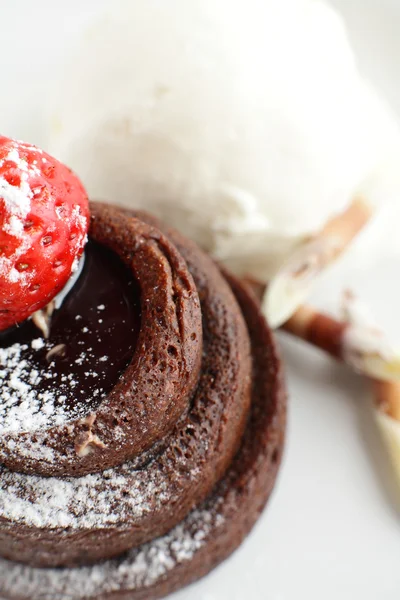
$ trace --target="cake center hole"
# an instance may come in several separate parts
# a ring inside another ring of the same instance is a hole
[[[140,295],[138,286],[131,272],[113,252],[91,240],[87,245],[85,253],[85,262],[81,276],[64,300],[60,308],[52,314],[50,337],[46,341],[31,320],[0,335],[0,433],[27,431],[58,425],[91,412],[112,389],[130,362],[137,343],[140,327]]]

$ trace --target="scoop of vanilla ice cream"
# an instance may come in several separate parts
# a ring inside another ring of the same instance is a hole
[[[53,120],[49,140],[50,151],[78,171],[91,196],[127,206],[145,208],[186,233],[240,274],[247,273],[265,279],[271,276],[300,240],[321,228],[330,217],[344,209],[362,187],[365,195],[369,176],[384,177],[398,141],[397,123],[381,101],[360,77],[341,20],[331,8],[318,0],[157,0],[122,0],[110,4],[109,12],[88,31],[57,83],[52,105]]]

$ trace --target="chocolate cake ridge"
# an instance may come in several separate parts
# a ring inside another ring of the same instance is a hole
[[[202,323],[199,299],[195,285],[184,260],[171,243],[159,230],[136,219],[128,219],[115,208],[92,203],[90,234],[91,239],[112,250],[132,272],[140,288],[141,322],[138,340],[131,361],[114,387],[86,417],[70,418],[63,424],[47,427],[42,425],[40,430],[0,433],[0,461],[10,469],[28,474],[50,476],[80,476],[101,471],[121,464],[139,455],[170,433],[181,416],[188,410],[199,375],[202,351]],[[44,447],[46,452],[27,452],[31,447]]]
[[[249,337],[242,313],[231,290],[212,260],[196,246],[168,230],[167,238],[179,244],[179,252],[184,257],[195,282],[202,306],[204,339],[201,374],[188,414],[176,426],[165,447],[147,455],[147,463],[139,469],[136,463],[128,462],[104,472],[81,477],[49,478],[12,472],[4,467],[0,467],[0,554],[7,558],[41,566],[81,565],[109,558],[163,534],[183,519],[193,507],[205,499],[229,466],[240,444],[248,416],[251,386],[251,362]],[[133,220],[131,215],[123,213],[123,219],[129,224]],[[99,210],[116,211],[106,206]]]

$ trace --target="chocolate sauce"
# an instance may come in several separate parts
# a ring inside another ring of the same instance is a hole
[[[91,240],[86,246],[84,266],[80,277],[59,308],[53,312],[49,339],[44,340],[40,331],[30,319],[19,326],[0,334],[0,348],[7,348],[15,344],[20,344],[20,361],[26,361],[29,368],[22,371],[31,373],[37,371],[38,376],[33,379],[37,393],[48,392],[57,397],[56,404],[60,412],[66,412],[74,417],[93,411],[114,386],[132,358],[140,328],[140,305],[139,290],[131,272],[113,252]],[[32,388],[32,376],[30,382],[26,381]]]

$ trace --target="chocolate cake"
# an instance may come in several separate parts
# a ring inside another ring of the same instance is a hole
[[[280,362],[273,339],[255,299],[245,285],[220,269],[196,245],[144,213],[129,212],[103,204],[91,203],[90,241],[81,277],[53,316],[50,339],[39,343],[30,321],[2,337],[0,355],[17,354],[28,372],[38,371],[39,389],[51,387],[43,373],[50,370],[62,392],[55,401],[44,395],[40,403],[26,407],[23,401],[13,407],[12,418],[19,417],[20,427],[9,427],[10,415],[4,405],[0,409],[0,556],[0,598],[19,599],[160,598],[207,573],[237,547],[257,519],[273,487],[282,452],[285,418],[285,395]],[[34,416],[36,426],[26,430],[28,408]],[[84,360],[97,367],[94,379]],[[78,343],[83,341],[86,349],[82,359]],[[75,383],[71,390],[68,378],[72,371]]]

